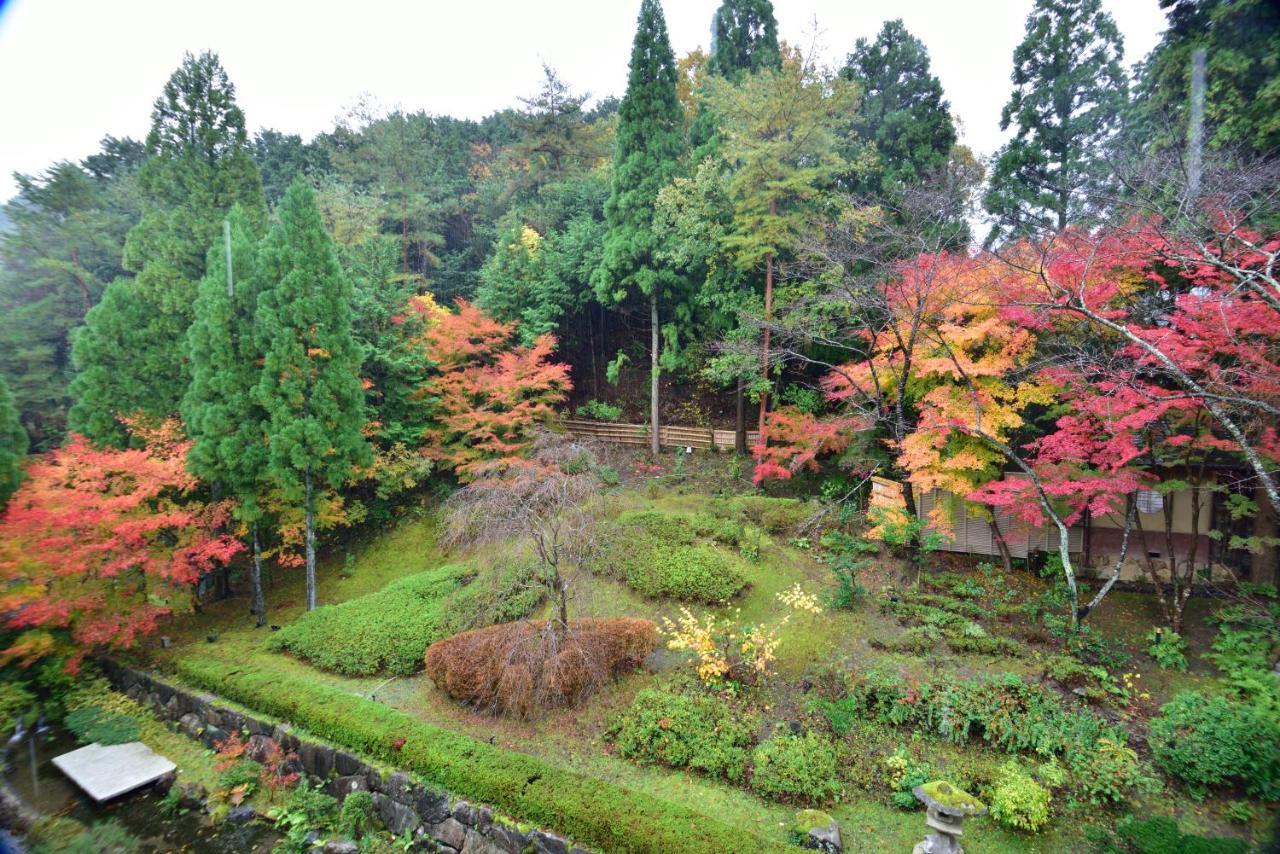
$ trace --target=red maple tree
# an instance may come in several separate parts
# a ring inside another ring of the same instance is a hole
[[[56,649],[64,632],[75,648],[69,663],[73,668],[86,653],[101,648],[126,648],[154,630],[163,617],[191,605],[195,586],[205,574],[228,563],[244,546],[223,531],[229,515],[226,503],[205,504],[191,497],[198,481],[184,468],[189,445],[172,419],[151,428],[134,419],[126,423],[143,447],[124,450],[96,447],[74,434],[65,446],[34,459],[0,523],[0,613],[16,637],[0,656],[26,664]]]

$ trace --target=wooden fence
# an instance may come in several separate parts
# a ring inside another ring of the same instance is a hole
[[[671,425],[661,425],[659,429],[659,444],[665,447],[690,447],[695,449],[733,451],[735,444],[735,434],[733,430],[717,430],[710,428],[691,427]],[[571,435],[594,438],[608,443],[646,446],[650,444],[650,427],[646,424],[627,424],[570,419],[563,422],[566,429]],[[747,442],[748,448],[758,441],[759,431],[747,431]]]

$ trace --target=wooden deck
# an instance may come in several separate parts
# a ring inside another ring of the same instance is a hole
[[[135,741],[123,744],[106,746],[95,743],[53,758],[54,765],[99,803],[109,800],[153,782],[176,768],[173,762],[155,753],[144,743]]]

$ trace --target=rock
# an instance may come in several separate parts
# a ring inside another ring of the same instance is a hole
[[[259,763],[264,762],[274,751],[279,749],[278,745],[272,738],[259,734],[252,734],[248,739],[245,751],[246,758]]]
[[[367,782],[363,775],[339,776],[329,781],[326,787],[327,794],[341,801],[354,791],[368,791]]]
[[[304,767],[308,773],[321,778],[327,778],[334,769],[334,749],[309,742],[301,744],[298,753]]]
[[[795,834],[803,839],[803,847],[833,854],[839,854],[843,849],[838,825],[830,815],[820,810],[806,809],[798,812],[793,827]]]
[[[278,724],[272,732],[272,737],[281,747],[286,752],[293,752],[298,750],[300,743],[298,738],[294,735],[291,727],[287,724]]]
[[[214,726],[225,730],[222,713],[212,705],[207,705],[204,711],[204,721],[210,726]]]
[[[179,788],[179,803],[182,807],[193,810],[202,808],[207,800],[208,796],[207,788],[198,783],[192,782],[181,784]]]
[[[432,837],[444,845],[459,850],[465,845],[467,828],[456,820],[450,817],[432,826],[431,833]]]
[[[530,843],[537,854],[568,854],[569,848],[566,840],[541,830],[535,830],[530,836]]]
[[[364,769],[364,764],[356,757],[349,753],[341,751],[336,751],[334,757],[334,763],[337,774],[341,776],[349,776],[361,773]]]
[[[503,823],[494,823],[489,831],[490,837],[500,850],[509,854],[522,854],[525,850],[529,843],[529,834],[520,830],[514,826]]]
[[[412,778],[407,774],[398,771],[390,774],[383,783],[380,789],[388,796],[403,803],[412,803],[414,792],[412,791],[414,786]]]
[[[343,839],[334,839],[326,842],[322,849],[322,854],[358,854],[360,849],[358,844],[349,840]]]
[[[180,718],[179,723],[182,730],[185,734],[192,738],[199,738],[203,729],[203,723],[201,719],[193,713],[187,713]]]
[[[303,838],[303,849],[308,850],[315,846],[319,842],[321,835],[318,831],[312,830]]]
[[[419,789],[414,805],[417,812],[424,822],[434,825],[439,823],[450,817],[449,800],[447,794],[442,792],[423,787]]]
[[[499,846],[480,832],[474,829],[469,829],[466,834],[466,840],[461,850],[462,854],[508,854],[507,850]]]
[[[226,820],[236,823],[242,823],[252,821],[257,817],[257,813],[253,807],[246,804],[233,807],[226,816]]]
[[[176,771],[170,771],[159,778],[153,785],[157,794],[164,795],[171,789],[176,781]]]
[[[479,819],[479,811],[467,802],[459,800],[454,806],[452,810],[452,815],[455,819],[464,824],[469,826],[473,826],[477,824]]]
[[[216,749],[218,744],[225,741],[229,738],[229,734],[218,726],[210,725],[205,727],[204,731],[202,735],[202,739],[207,746],[212,749]]]
[[[180,707],[180,702],[177,695],[173,695],[168,700],[165,705],[166,712],[170,718],[177,717]]]
[[[404,831],[416,828],[421,822],[419,817],[413,809],[383,794],[375,794],[375,805],[384,825],[395,836],[401,835]]]

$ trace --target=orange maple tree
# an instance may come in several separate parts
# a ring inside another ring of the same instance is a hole
[[[99,648],[126,648],[155,629],[162,618],[192,604],[195,585],[209,572],[228,563],[244,546],[222,530],[230,517],[227,503],[204,503],[192,498],[197,481],[184,467],[189,444],[173,419],[150,427],[135,419],[126,419],[126,426],[143,447],[121,450],[97,447],[75,434],[66,445],[37,458],[28,466],[27,477],[0,520],[0,609],[6,627],[15,633],[0,657],[25,664],[57,650],[68,638],[75,647],[69,662],[73,668],[85,654]]]
[[[453,468],[461,480],[470,481],[516,457],[527,454],[535,428],[555,416],[555,406],[564,400],[571,387],[568,365],[551,361],[556,343],[552,334],[541,335],[528,347],[517,344],[515,325],[497,322],[466,300],[457,300],[457,312],[438,314],[425,333],[426,353],[435,371],[421,392],[435,401],[433,424],[427,429],[424,452],[440,463]]]

